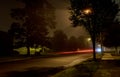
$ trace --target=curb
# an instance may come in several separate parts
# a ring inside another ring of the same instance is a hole
[[[9,59],[0,61],[0,64],[5,63],[13,62],[18,61],[27,60],[25,59],[30,59],[30,57],[26,58],[23,58],[19,59],[21,58],[17,59]]]

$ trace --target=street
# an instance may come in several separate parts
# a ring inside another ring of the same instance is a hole
[[[51,67],[61,67],[62,66],[67,67],[72,66],[85,60],[91,57],[93,55],[90,53],[88,54],[78,54],[68,55],[64,56],[66,55],[57,57],[42,58],[32,58],[20,61],[5,63],[1,63],[0,66],[0,77],[5,77],[2,75],[6,75],[6,73],[14,71],[24,71],[32,68],[36,68]]]

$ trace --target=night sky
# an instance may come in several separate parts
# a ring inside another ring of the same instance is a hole
[[[56,13],[56,21],[57,23],[56,28],[59,29],[63,30],[68,36],[76,36],[85,35],[86,33],[84,29],[80,27],[77,27],[75,28],[71,26],[71,23],[69,19],[70,15],[69,10],[67,9],[69,6],[70,5],[68,1],[66,0],[50,0],[52,5],[56,8],[55,15]],[[0,0],[0,11],[1,9],[0,14],[0,30],[2,31],[6,31],[8,30],[10,26],[13,21],[13,20],[10,16],[10,9],[20,6],[22,6],[14,0]],[[120,0],[116,0],[116,2],[120,2]],[[50,31],[51,36],[52,34],[52,32],[54,31]]]
[[[68,8],[70,5],[68,1],[69,0],[51,0],[53,5],[56,9],[56,15],[57,27],[55,28],[63,30],[68,36],[76,36],[77,37],[78,36],[87,34],[83,28],[79,27],[72,27],[71,22],[69,19],[70,15]]]
[[[10,14],[10,9],[16,6],[16,4],[14,0],[0,0],[0,30],[5,31],[7,31],[11,23],[12,23],[12,19],[10,17],[9,12]]]
[[[11,24],[13,21],[13,20],[10,16],[10,10],[13,8],[17,7],[21,7],[22,5],[18,2],[15,1],[17,0],[0,0],[0,30],[3,31],[8,31],[8,29],[9,29]]]

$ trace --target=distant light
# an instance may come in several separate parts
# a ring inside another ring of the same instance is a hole
[[[87,38],[87,41],[91,41],[91,38]]]
[[[101,48],[96,48],[96,52],[101,52],[102,51]]]

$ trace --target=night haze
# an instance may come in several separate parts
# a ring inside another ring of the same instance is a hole
[[[0,11],[1,9],[0,16],[0,77],[99,77],[120,77],[120,20],[120,0],[0,0]]]
[[[11,11],[11,9],[19,7],[20,7],[24,6],[20,3],[18,2],[15,1],[17,0],[0,0],[0,11],[1,9],[0,16],[0,30],[2,31],[6,31],[4,32],[8,31],[8,30],[13,22],[14,21],[11,17],[10,15]]]
[[[55,17],[56,23],[56,29],[54,30],[50,30],[50,31],[49,35],[52,36],[53,36],[53,32],[56,30],[58,30],[58,29],[63,31],[64,32],[69,36],[73,36],[77,37],[83,35],[87,35],[86,30],[81,27],[72,27],[71,22],[69,19],[70,17],[70,11],[68,9],[70,6],[70,4],[68,0],[51,0],[51,2],[50,2],[53,6],[55,9],[55,13],[56,19]],[[10,28],[10,27],[14,20],[12,19],[10,15],[11,11],[11,9],[15,8],[16,7],[21,7],[25,5],[23,5],[18,2],[15,1],[17,0],[1,0],[0,3],[0,10],[2,10],[0,14],[0,21],[1,19],[0,26],[0,30],[3,31],[7,32]]]

